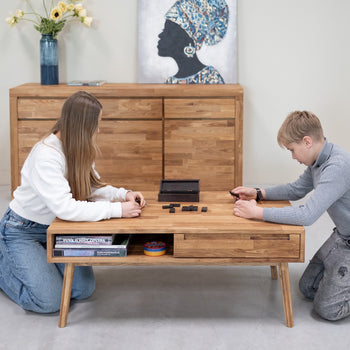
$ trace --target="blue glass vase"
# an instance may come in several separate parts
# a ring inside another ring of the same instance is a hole
[[[58,77],[59,79],[58,70],[58,50],[57,39],[54,39],[51,34],[42,34],[42,37],[40,41],[40,54],[41,76],[41,85],[53,85],[58,84]]]

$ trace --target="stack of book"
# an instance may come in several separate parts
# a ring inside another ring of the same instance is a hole
[[[124,234],[117,234],[113,235],[57,235],[55,246],[53,250],[53,256],[57,257],[62,256],[100,256],[123,257],[127,256],[127,249],[130,239],[130,235]]]

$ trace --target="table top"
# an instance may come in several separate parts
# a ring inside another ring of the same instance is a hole
[[[97,222],[72,222],[55,219],[48,229],[48,235],[61,234],[80,234],[131,233],[140,233],[144,234],[153,233],[171,233],[175,234],[186,233],[195,233],[202,234],[214,232],[218,234],[223,233],[248,233],[271,234],[292,233],[304,234],[304,227],[291,225],[287,225],[265,222],[258,220],[252,220],[236,217],[233,213],[234,200],[228,192],[222,191],[204,191],[200,193],[200,202],[182,202],[180,207],[192,205],[198,206],[198,211],[181,211],[181,208],[176,208],[175,213],[169,213],[169,209],[162,209],[162,206],[171,202],[157,202],[158,192],[144,191],[143,194],[147,202],[146,206],[143,210],[141,216],[136,218],[126,218],[105,220]],[[286,201],[265,201],[258,204],[264,207],[281,207],[291,205]],[[208,208],[207,212],[201,212],[201,208],[205,206]]]

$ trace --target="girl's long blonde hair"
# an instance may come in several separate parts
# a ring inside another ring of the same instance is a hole
[[[99,116],[102,109],[101,103],[94,97],[86,92],[79,91],[68,98],[65,102],[62,109],[60,118],[50,132],[56,134],[59,130],[67,165],[67,179],[69,183],[73,197],[77,200],[88,200],[91,194],[92,187],[101,187],[105,185],[99,179],[93,169],[93,166],[98,149],[96,142],[96,137],[98,128]]]

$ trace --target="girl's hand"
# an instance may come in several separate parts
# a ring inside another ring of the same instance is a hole
[[[257,206],[257,204],[255,200],[248,200],[250,201],[244,200],[237,200],[235,204],[233,211],[236,216],[249,219],[263,219],[263,208]]]
[[[126,195],[126,199],[127,201],[131,201],[136,202],[142,209],[146,204],[146,202],[141,192],[137,192],[129,191]]]
[[[141,213],[141,207],[137,202],[133,201],[127,201],[121,203],[122,209],[122,217],[128,218],[135,217],[139,216]]]

